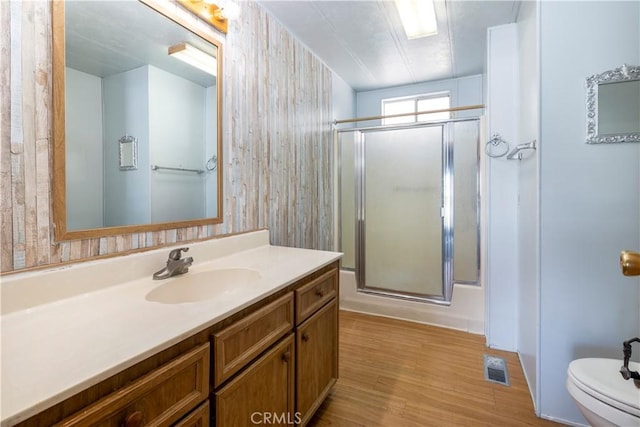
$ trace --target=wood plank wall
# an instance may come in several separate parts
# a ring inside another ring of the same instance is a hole
[[[2,103],[0,109],[0,215],[0,271],[5,272],[72,261],[220,235],[269,227],[272,244],[329,250],[333,248],[333,208],[331,108],[331,71],[254,2],[238,2],[241,9],[240,19],[230,22],[227,36],[218,33],[203,22],[174,5],[177,10],[222,41],[224,55],[223,92],[223,224],[62,242],[54,242],[51,203],[51,155],[52,149],[51,104],[51,14],[49,1],[10,2],[0,1],[0,95]]]

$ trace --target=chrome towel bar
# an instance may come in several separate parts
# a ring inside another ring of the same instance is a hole
[[[172,167],[168,167],[155,165],[151,165],[151,169],[154,170],[169,170],[176,171],[191,172],[195,173],[200,174],[204,173],[204,170],[198,169],[177,168]]]
[[[522,151],[525,150],[531,149],[535,150],[536,148],[536,140],[532,140],[532,141],[525,143],[517,145],[507,156],[507,159],[514,160],[521,160],[522,158]]]

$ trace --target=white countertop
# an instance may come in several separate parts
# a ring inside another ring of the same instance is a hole
[[[308,274],[340,258],[340,253],[271,246],[266,244],[205,261],[195,260],[187,275],[210,269],[242,268],[256,270],[260,277],[248,285],[212,299],[193,303],[168,304],[146,301],[145,296],[149,291],[170,281],[179,281],[181,276],[159,281],[150,280],[150,275],[117,285],[102,288],[5,314],[1,318],[2,345],[1,366],[1,427],[11,426],[61,401],[210,326],[292,283]],[[42,280],[47,280],[47,272],[41,274]],[[121,257],[118,262],[122,263],[128,257]],[[167,254],[170,247],[161,250]]]

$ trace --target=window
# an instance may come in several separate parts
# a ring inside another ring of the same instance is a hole
[[[382,99],[382,115],[390,115],[406,113],[416,113],[418,112],[450,108],[450,97],[449,93],[435,93],[431,94],[426,94],[409,97]],[[451,112],[447,112],[413,115],[383,119],[382,124],[387,125],[409,123],[413,123],[417,121],[444,120],[451,118]]]

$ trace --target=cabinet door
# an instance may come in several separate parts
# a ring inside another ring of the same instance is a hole
[[[305,425],[323,401],[338,378],[338,309],[337,300],[334,299],[298,327],[296,334],[297,362],[296,381],[297,389],[296,410],[302,418],[302,424]]]
[[[209,407],[209,401],[207,400],[197,408],[179,422],[174,425],[174,427],[209,427],[210,412]]]
[[[215,411],[215,426],[220,427],[243,427],[260,424],[291,426],[295,421],[294,407],[294,343],[293,334],[291,334],[240,373],[240,374],[221,389],[215,393],[216,406]]]

